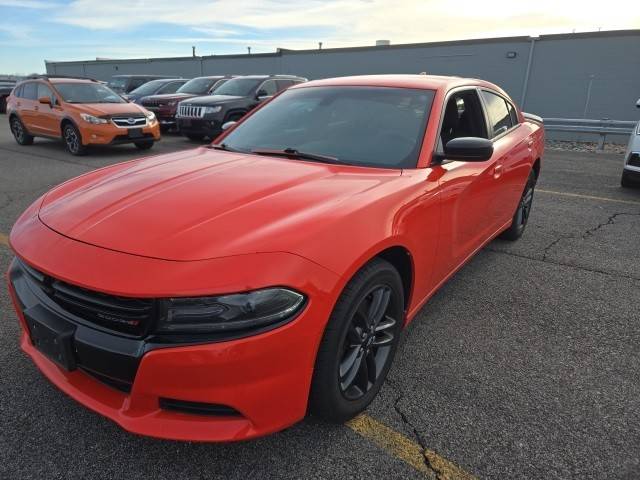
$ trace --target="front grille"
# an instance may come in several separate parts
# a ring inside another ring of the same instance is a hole
[[[146,116],[131,116],[127,117],[112,117],[112,121],[116,126],[125,128],[145,126],[147,121]]]
[[[179,105],[178,115],[182,117],[189,117],[202,118],[204,115],[205,107],[201,106],[187,105],[183,105]]]
[[[627,163],[629,166],[640,167],[640,153],[632,153],[629,158],[628,162]]]
[[[36,284],[43,293],[64,310],[84,321],[95,324],[110,330],[138,336],[144,335],[148,330],[156,313],[156,302],[151,299],[142,299],[114,296],[74,286],[48,276],[21,262],[22,269],[29,275],[31,282]]]
[[[88,369],[80,367],[83,371],[97,380],[106,385],[110,387],[118,390],[124,393],[130,393],[132,388],[132,382],[116,379],[110,377]]]
[[[233,408],[226,405],[205,403],[166,398],[159,398],[159,407],[164,410],[170,410],[190,414],[216,416],[225,416],[238,417],[242,415],[239,412]]]

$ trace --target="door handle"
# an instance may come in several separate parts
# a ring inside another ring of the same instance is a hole
[[[494,179],[498,179],[501,177],[503,170],[503,165],[501,164],[496,164],[493,171],[493,175]]]
[[[530,149],[533,145],[534,144],[534,140],[532,139],[528,139],[527,144]]]

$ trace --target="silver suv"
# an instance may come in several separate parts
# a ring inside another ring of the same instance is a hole
[[[640,120],[631,135],[626,153],[624,159],[624,167],[621,182],[622,187],[635,187],[640,186]],[[635,105],[640,109],[640,98]]]

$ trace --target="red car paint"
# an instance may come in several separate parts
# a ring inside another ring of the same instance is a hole
[[[281,285],[303,292],[310,299],[301,314],[292,322],[269,332],[237,340],[153,350],[143,356],[130,394],[118,392],[80,371],[66,372],[44,357],[30,342],[20,305],[10,287],[23,327],[21,345],[51,382],[84,405],[112,419],[131,432],[163,438],[208,441],[243,440],[282,429],[304,418],[317,348],[331,310],[347,281],[368,261],[387,248],[400,246],[409,253],[413,269],[407,324],[430,296],[478,250],[509,226],[531,168],[543,153],[543,129],[517,113],[521,125],[494,142],[494,156],[485,162],[431,164],[447,92],[461,86],[488,87],[507,96],[498,87],[486,82],[458,78],[398,75],[394,76],[350,77],[310,82],[294,88],[355,85],[428,89],[436,91],[417,167],[400,170],[322,164],[200,148],[106,167],[64,183],[34,203],[16,222],[9,240],[17,256],[40,271],[71,284],[113,295],[142,298],[215,295]],[[163,397],[230,405],[242,414],[239,418],[207,417],[161,410],[157,399]]]

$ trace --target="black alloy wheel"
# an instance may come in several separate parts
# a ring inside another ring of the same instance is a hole
[[[21,121],[16,115],[11,118],[10,125],[11,131],[17,143],[21,145],[31,145],[34,140],[33,136],[29,135]]]
[[[536,176],[533,170],[530,173],[522,195],[515,213],[510,227],[502,233],[500,237],[504,239],[514,241],[518,239],[522,236],[527,225],[532,208],[536,181]]]
[[[70,123],[66,123],[63,128],[63,138],[67,149],[72,155],[79,156],[86,154],[86,147],[82,143],[82,139],[80,134],[76,127]]]
[[[325,330],[316,361],[309,404],[311,413],[328,421],[342,422],[358,414],[366,408],[381,388],[390,367],[398,345],[404,318],[404,295],[402,281],[396,269],[388,262],[376,257],[358,272],[347,285],[338,300]]]

